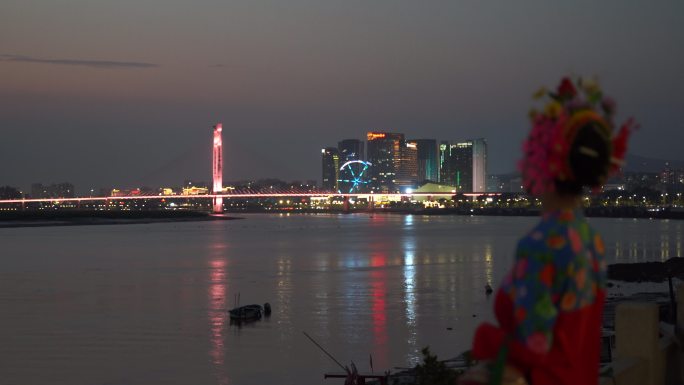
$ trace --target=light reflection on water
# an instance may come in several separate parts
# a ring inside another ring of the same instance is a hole
[[[420,349],[427,345],[442,358],[453,357],[469,346],[472,332],[481,321],[491,319],[491,302],[483,293],[487,281],[495,288],[510,266],[517,239],[536,222],[536,218],[395,216],[394,215],[247,216],[247,220],[235,221],[118,226],[0,229],[3,252],[0,265],[0,372],[8,383],[239,384],[271,382],[282,384],[320,384],[323,372],[340,370],[300,333],[305,330],[345,364],[353,360],[362,371],[369,371],[370,354],[376,374],[394,366],[413,366],[419,359]],[[621,219],[589,219],[606,239],[608,263],[666,259],[682,255],[682,222]],[[226,311],[233,306],[239,292],[242,304],[271,302],[273,316],[239,328],[229,323]]]
[[[485,247],[484,257],[485,267],[485,271],[486,283],[491,284],[493,283],[493,263],[492,248],[490,244],[486,244]]]
[[[590,220],[601,233],[606,241],[608,263],[623,262],[664,261],[673,257],[682,257],[682,234],[684,230],[683,221],[673,220],[627,219],[613,219],[594,218]]]
[[[226,325],[227,316],[225,311],[226,307],[226,286],[225,261],[221,259],[210,260],[210,275],[209,279],[210,283],[209,296],[209,313],[208,317],[210,321],[211,329],[210,343],[211,349],[209,354],[212,358],[212,363],[214,364],[218,379],[218,383],[222,385],[228,384],[228,379],[225,373],[223,373],[225,361],[224,333]]]
[[[416,274],[414,262],[414,252],[412,247],[405,247],[405,253],[404,266],[403,270],[404,276],[404,294],[405,310],[406,326],[408,329],[408,334],[407,339],[409,350],[406,357],[406,361],[410,362],[416,357],[419,349],[416,344],[417,340],[417,322],[416,307],[415,276]]]

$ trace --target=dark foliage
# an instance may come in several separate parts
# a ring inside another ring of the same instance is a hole
[[[438,360],[437,355],[430,355],[429,346],[422,349],[421,353],[423,354],[423,362],[415,366],[416,374],[416,385],[449,385],[454,384],[457,376],[457,372],[447,367],[444,362]]]

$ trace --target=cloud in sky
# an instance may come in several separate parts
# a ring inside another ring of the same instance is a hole
[[[95,68],[102,68],[106,69],[115,68],[148,68],[159,67],[158,64],[143,62],[120,61],[104,60],[63,59],[55,59],[41,58],[29,56],[17,55],[0,54],[0,60],[4,61],[19,62],[34,63],[45,64],[62,65],[81,66]]]

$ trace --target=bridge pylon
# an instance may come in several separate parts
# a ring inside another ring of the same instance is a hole
[[[222,141],[222,123],[218,123],[213,126],[213,165],[212,169],[213,179],[213,194],[223,194],[222,181],[222,168],[223,164]],[[223,198],[214,196],[213,199],[213,212],[218,214],[223,213]]]

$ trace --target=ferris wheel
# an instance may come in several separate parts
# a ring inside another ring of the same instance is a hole
[[[359,160],[352,160],[345,163],[340,167],[339,172],[338,187],[339,185],[338,193],[352,193],[359,192],[359,190],[370,183],[367,173],[368,168],[372,165],[370,162]]]

